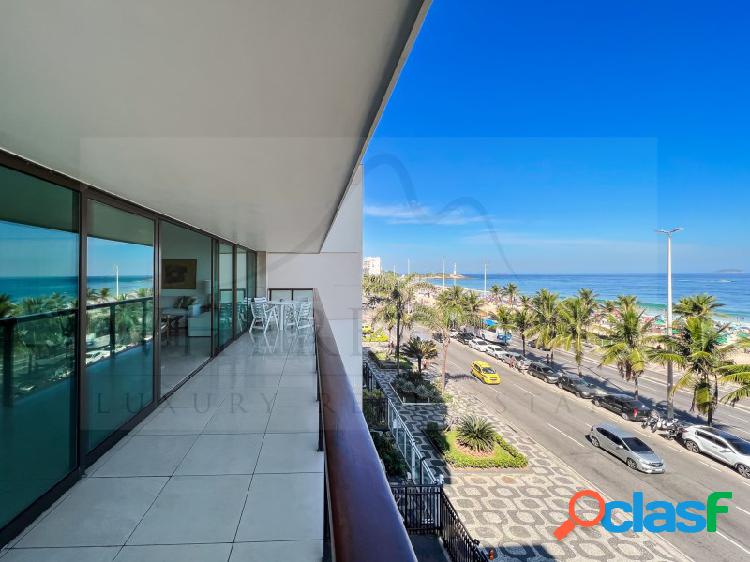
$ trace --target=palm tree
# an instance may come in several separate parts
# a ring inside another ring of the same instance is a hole
[[[421,377],[423,369],[429,360],[437,357],[438,353],[436,343],[431,340],[426,340],[418,337],[411,337],[402,347],[403,354],[409,357],[416,359],[417,363],[417,373]]]
[[[451,341],[451,331],[465,325],[474,326],[481,324],[481,318],[473,309],[473,302],[467,298],[467,293],[463,288],[456,286],[442,292],[438,297],[437,302],[434,306],[420,309],[417,314],[419,320],[424,322],[431,330],[439,333],[442,350],[441,391],[445,391],[446,383],[446,373],[448,353]]]
[[[725,305],[716,301],[715,297],[704,293],[696,295],[684,297],[674,306],[674,312],[686,318],[696,317],[710,320],[714,311]]]
[[[728,365],[719,369],[722,374],[719,380],[719,384],[724,384],[729,383],[738,385],[738,388],[727,393],[720,401],[734,406],[740,401],[750,397],[750,365]]]
[[[107,301],[109,298],[111,293],[111,289],[106,287],[103,287],[99,292],[99,296],[102,301]]]
[[[514,325],[518,332],[522,342],[522,354],[525,358],[526,344],[526,336],[528,331],[532,328],[533,322],[533,318],[532,314],[528,308],[522,308],[516,311],[513,318]]]
[[[92,302],[98,300],[99,296],[99,292],[95,289],[91,288],[87,288],[87,300],[88,302]]]
[[[502,290],[504,295],[508,298],[509,303],[512,308],[515,304],[515,300],[519,293],[518,286],[510,281]]]
[[[382,325],[388,329],[390,343],[390,334],[395,326],[396,332],[396,339],[395,346],[397,370],[397,375],[400,368],[400,355],[401,339],[405,328],[412,328],[416,313],[422,306],[417,302],[417,292],[432,286],[427,282],[421,281],[417,275],[413,274],[400,277],[390,272],[372,276],[367,281],[367,289],[379,302],[379,307],[373,318],[374,323]]]
[[[679,326],[676,333],[671,336],[660,336],[657,340],[661,346],[652,352],[653,359],[663,364],[672,361],[683,369],[684,373],[674,386],[673,393],[680,389],[690,388],[693,395],[691,409],[707,416],[707,425],[712,425],[714,412],[718,402],[718,385],[728,376],[730,381],[740,371],[728,358],[729,353],[741,347],[737,344],[722,344],[729,324],[716,327],[712,320],[700,317],[687,317]],[[739,400],[742,393],[735,394]]]
[[[584,343],[590,339],[590,330],[594,317],[594,300],[580,297],[565,299],[558,308],[559,318],[557,333],[551,342],[552,346],[559,346],[566,350],[573,348],[578,374],[582,374],[581,366],[584,358]]]
[[[596,299],[597,295],[592,289],[588,288],[580,288],[577,296],[593,309],[596,310],[597,306]]]
[[[531,300],[531,307],[533,318],[533,324],[529,334],[536,336],[538,347],[548,347],[551,349],[550,358],[554,361],[554,350],[552,346],[558,334],[559,320],[560,322],[559,310],[558,295],[545,289],[540,289]]]
[[[4,293],[0,293],[0,318],[12,316],[15,307],[11,299],[10,295]]]
[[[497,328],[502,329],[504,334],[508,334],[514,326],[514,316],[513,312],[510,308],[502,306],[498,306],[495,311],[489,315],[497,322]]]
[[[491,297],[494,302],[499,302],[500,298],[501,297],[503,293],[503,289],[498,285],[497,284],[493,284],[490,288],[489,292],[490,292]]]
[[[645,319],[645,311],[639,308],[636,297],[623,299],[621,296],[617,302],[613,303],[614,308],[607,315],[608,326],[604,335],[600,338],[599,345],[602,354],[600,365],[616,365],[622,377],[627,381],[633,381],[635,385],[635,397],[638,398],[638,378],[644,371],[652,350],[650,346],[651,338],[650,333],[654,319]]]

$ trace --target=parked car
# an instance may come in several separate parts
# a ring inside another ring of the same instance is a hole
[[[484,340],[480,338],[476,338],[468,342],[469,347],[478,351],[482,351],[483,352],[487,351],[488,347],[489,347],[489,343]]]
[[[500,345],[496,343],[490,343],[486,351],[489,355],[495,358],[500,359],[502,355],[507,352],[504,346]]]
[[[534,349],[538,349],[544,351],[550,351],[550,348],[545,346],[540,346],[542,345],[538,344],[537,340],[533,340],[528,342],[527,341],[527,346]]]
[[[682,438],[686,448],[691,451],[704,453],[734,468],[745,478],[750,478],[750,442],[736,436],[728,432],[708,426],[694,425],[686,428],[682,434]]]
[[[561,376],[560,372],[555,371],[549,366],[539,362],[531,362],[528,368],[528,372],[533,376],[541,379],[548,383],[556,383]]]
[[[499,359],[511,367],[515,367],[516,363],[521,357],[520,353],[509,351],[505,351],[498,355],[500,355]]]
[[[481,380],[486,384],[500,384],[501,378],[491,366],[487,362],[481,361],[474,361],[471,365],[471,374],[475,377]]]
[[[594,446],[607,451],[623,461],[629,468],[648,473],[665,473],[665,464],[663,459],[638,437],[612,424],[604,423],[592,427],[589,434],[589,439]]]
[[[581,398],[590,399],[596,396],[602,396],[607,393],[594,385],[576,374],[563,373],[558,379],[556,383],[559,388],[566,390],[575,394]]]
[[[531,361],[525,357],[521,356],[520,356],[516,359],[514,367],[521,371],[526,371],[528,370],[531,363]]]
[[[601,406],[621,416],[623,419],[631,421],[641,421],[649,418],[651,410],[645,405],[631,396],[624,394],[608,393],[601,396],[597,396],[593,397],[592,402],[595,406]]]
[[[467,345],[469,344],[469,342],[474,340],[475,336],[469,332],[459,332],[457,336],[456,337],[457,341],[458,341]]]

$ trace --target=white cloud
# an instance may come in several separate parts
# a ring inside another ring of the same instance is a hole
[[[364,214],[371,217],[382,218],[391,224],[450,225],[462,225],[478,223],[485,223],[492,220],[492,216],[484,215],[459,207],[448,207],[441,210],[436,210],[416,202],[408,205],[365,205]]]

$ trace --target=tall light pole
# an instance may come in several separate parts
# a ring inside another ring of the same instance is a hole
[[[672,244],[672,235],[677,232],[683,230],[682,226],[668,230],[660,229],[655,232],[666,235],[667,239],[667,307],[666,330],[667,336],[672,336],[672,305],[673,300],[672,291],[672,266],[671,262]],[[673,400],[673,370],[672,361],[667,362],[667,417],[670,421],[674,417]]]

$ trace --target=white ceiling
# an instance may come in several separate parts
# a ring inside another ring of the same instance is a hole
[[[0,4],[0,147],[91,184],[254,249],[285,252],[318,252],[375,120],[429,3],[419,0],[157,0],[124,2],[120,0],[7,0]]]

